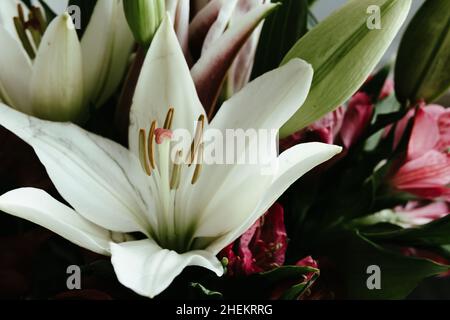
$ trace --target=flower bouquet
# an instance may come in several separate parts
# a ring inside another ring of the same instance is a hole
[[[320,22],[314,15],[312,0],[136,0],[58,1],[37,1],[1,0],[0,11],[0,297],[11,299],[249,299],[304,300],[333,299],[404,299],[426,278],[437,276],[443,281],[450,268],[450,113],[445,95],[450,86],[450,1],[426,1],[414,16],[410,11],[412,0],[351,0]],[[394,62],[382,58],[398,33],[402,40]]]

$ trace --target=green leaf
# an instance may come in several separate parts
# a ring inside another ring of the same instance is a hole
[[[285,137],[305,127],[320,118],[340,105],[353,95],[361,86],[379,62],[405,20],[411,5],[411,0],[352,0],[319,24],[296,43],[283,60],[283,64],[294,58],[300,58],[312,64],[315,73],[310,93],[305,103],[281,130],[280,137]],[[367,13],[369,7],[378,6],[381,19],[381,29],[369,28],[368,24],[373,14]]]
[[[252,74],[253,79],[271,70],[277,68],[290,48],[307,32],[308,12],[308,5],[306,0],[280,0],[282,1],[271,1],[282,3],[275,12],[266,19],[263,27],[255,58],[255,62]]]
[[[396,90],[399,100],[404,103],[414,103],[422,99],[428,102],[431,102],[443,94],[450,86],[450,74],[449,70],[450,62],[450,1],[425,1],[425,2],[413,19],[403,37],[398,54],[395,73],[395,78]]]
[[[319,276],[320,275],[316,274],[311,278],[311,280],[303,282],[299,284],[293,286],[284,292],[280,299],[283,300],[298,300],[301,296],[305,294],[310,287],[311,287],[318,278]]]
[[[301,279],[303,275],[310,273],[319,273],[319,270],[315,268],[302,266],[282,266],[270,271],[261,273],[258,275],[263,278],[270,283],[276,284],[289,279]]]
[[[366,234],[364,235],[371,239],[388,241],[413,246],[425,246],[446,245],[450,245],[450,215],[422,226],[414,228],[405,229],[389,232]]]
[[[195,290],[195,294],[196,298],[201,299],[212,299],[216,300],[218,299],[222,299],[223,297],[222,293],[215,291],[210,290],[205,287],[199,283],[190,283],[190,286]]]
[[[283,288],[283,285],[290,285],[280,296],[280,300],[296,300],[316,281],[320,274],[320,271],[316,268],[300,266],[283,266],[270,271],[258,274],[262,281],[268,283],[270,287],[274,288],[279,287]],[[305,281],[304,275],[313,273],[313,275],[309,281]]]
[[[365,238],[357,233],[351,233],[339,241],[334,239],[335,246],[332,253],[335,257],[335,262],[343,278],[346,289],[346,294],[345,298],[352,299],[403,299],[425,278],[448,271],[450,267],[438,264],[426,259],[417,258],[404,256],[387,250]],[[368,290],[367,281],[371,274],[367,274],[367,268],[372,265],[379,266],[381,273],[381,289]]]

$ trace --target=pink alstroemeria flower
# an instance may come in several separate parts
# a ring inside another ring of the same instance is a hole
[[[326,115],[321,119],[317,121],[310,126],[293,134],[290,136],[280,141],[280,149],[285,150],[295,145],[309,141],[309,142],[313,141],[327,143],[334,143],[337,136],[341,129],[341,128],[345,113],[345,108],[342,106],[331,112]]]
[[[345,115],[340,133],[340,138],[344,147],[348,149],[358,141],[361,137],[369,125],[373,116],[374,108],[373,102],[372,102],[370,97],[365,93],[359,92],[354,95],[350,101]]]
[[[412,201],[407,203],[404,207],[400,206],[394,209],[396,215],[400,220],[400,225],[407,228],[415,227],[426,224],[444,217],[450,213],[450,205],[446,202],[441,201],[430,203],[426,205],[422,205],[416,201]]]
[[[450,144],[450,111],[438,105],[430,105],[430,106],[418,108],[415,117],[412,132],[410,137],[405,160],[391,178],[391,184],[398,190],[404,191],[426,199],[433,199],[440,198],[450,202],[450,156],[449,152]]]

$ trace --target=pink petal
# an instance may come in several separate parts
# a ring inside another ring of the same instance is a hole
[[[447,185],[450,181],[450,162],[448,156],[435,150],[430,150],[422,156],[408,162],[401,167],[395,175],[392,182],[397,188],[402,189],[410,188],[410,185],[424,184],[441,185]]]
[[[407,156],[409,160],[417,158],[421,156],[428,151],[433,149],[439,141],[440,134],[439,129],[437,122],[431,114],[427,112],[424,108],[419,108],[416,114],[412,131],[408,147],[408,152]]]
[[[359,92],[350,100],[348,108],[346,113],[344,119],[341,130],[341,138],[344,146],[348,149],[359,140],[362,135],[370,123],[373,113],[373,105],[369,96],[365,93]]]

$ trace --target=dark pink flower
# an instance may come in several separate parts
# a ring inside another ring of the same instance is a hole
[[[344,120],[345,108],[341,106],[335,110],[329,113],[319,120],[314,123],[308,127],[295,133],[288,137],[280,141],[280,149],[285,150],[293,146],[301,143],[312,142],[319,142],[331,144],[335,143],[335,139],[341,129],[343,118]]]
[[[428,259],[436,263],[444,265],[449,265],[450,261],[447,259],[433,252],[424,249],[420,249],[414,248],[410,247],[412,248],[404,248],[402,249],[402,253],[406,256],[408,256],[422,258]],[[448,271],[441,274],[439,275],[442,277],[446,277],[450,276],[450,271]]]
[[[450,182],[450,156],[449,152],[450,144],[450,111],[436,105],[432,105],[427,107],[419,107],[414,117],[414,122],[406,154],[405,159],[400,165],[396,167],[391,179],[391,183],[396,189],[414,194],[425,199],[433,199],[440,198],[450,202],[450,189],[448,186]],[[396,132],[398,142],[403,132]],[[406,118],[411,117],[411,115],[407,115]]]
[[[437,201],[439,202],[434,202],[424,205],[418,202],[413,201],[406,203],[406,206],[400,206],[395,208],[394,210],[400,221],[400,224],[404,227],[414,227],[429,223],[433,221],[444,217],[450,213],[450,206],[447,202]]]
[[[319,263],[315,260],[310,256],[307,257],[301,260],[296,263],[297,266],[311,267],[317,269],[319,268],[318,264]],[[315,273],[313,272],[311,272],[305,275],[305,279],[306,281],[310,281],[314,275]]]
[[[373,104],[369,96],[362,92],[357,92],[349,102],[348,108],[345,115],[340,133],[340,137],[342,142],[346,149],[348,149],[357,142],[362,136],[367,128],[370,124],[374,110]]]
[[[310,272],[303,275],[297,279],[290,279],[278,284],[271,294],[271,299],[274,300],[280,299],[287,290],[292,287],[299,284],[307,284],[308,286],[307,290],[304,291],[304,293],[308,293],[309,296],[311,293],[309,289],[313,282],[310,283],[316,273],[314,272]],[[314,260],[311,256],[302,259],[296,263],[297,266],[308,267],[318,269],[318,262]],[[303,299],[303,294],[300,296],[296,299]]]
[[[234,243],[222,250],[219,256],[228,259],[228,274],[232,276],[235,275],[248,275],[259,272],[268,271],[276,267],[284,264],[285,256],[287,245],[287,236],[284,221],[284,211],[281,205],[276,204],[269,209],[268,213],[259,220],[245,233]]]

